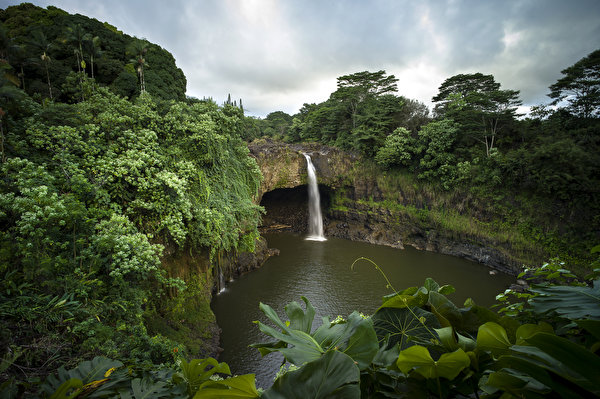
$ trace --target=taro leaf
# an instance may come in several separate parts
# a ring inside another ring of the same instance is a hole
[[[485,392],[491,393],[488,387],[496,388],[514,395],[508,397],[541,397],[540,394],[546,394],[550,393],[551,389],[530,376],[511,369],[505,369],[491,373],[487,379],[483,381],[486,386],[479,386]],[[531,394],[535,393],[539,394],[534,396]]]
[[[398,344],[392,346],[388,349],[389,335],[382,342],[378,351],[374,357],[372,363],[378,366],[387,368],[394,367],[400,351]]]
[[[431,278],[427,278],[424,284],[424,288],[431,292],[429,293],[434,292],[445,295],[455,292],[455,288],[451,285],[446,285],[440,286],[436,281]]]
[[[424,285],[425,288],[430,292],[438,292],[438,291],[440,288],[439,284],[434,280],[431,278],[426,278]]]
[[[413,307],[420,307],[426,304],[428,300],[429,294],[428,290],[424,287],[416,288],[418,287],[411,287],[396,294],[387,295],[383,297],[383,302],[380,308],[384,308],[388,307],[393,308],[404,308],[408,306]]]
[[[398,367],[404,374],[408,374],[413,369],[422,376],[428,379],[434,379],[439,377],[443,377],[452,380],[465,368],[470,365],[470,360],[467,354],[460,348],[453,352],[442,354],[438,360],[434,361],[427,348],[421,346],[415,345],[400,352],[399,356],[396,363]]]
[[[557,393],[559,397],[569,398],[570,397],[580,397],[586,392],[574,392],[573,389],[580,390],[574,385],[569,383],[565,384],[565,380],[558,376],[550,374],[545,368],[533,363],[531,360],[524,356],[505,355],[500,357],[496,363],[496,367],[501,369],[499,376],[494,373],[490,374],[488,385],[501,389],[506,390],[514,394],[519,393],[516,378],[527,383],[522,389],[524,391],[531,391],[536,390],[541,393],[548,393],[548,388]],[[492,374],[495,377],[491,378]],[[511,379],[513,384],[511,386]],[[508,376],[503,375],[508,374]]]
[[[226,363],[220,363],[213,358],[209,358],[205,359],[192,359],[189,363],[182,359],[180,364],[181,372],[173,375],[173,380],[176,384],[182,381],[186,383],[189,395],[194,395],[203,385],[207,383],[212,375],[216,373],[231,374],[229,367]]]
[[[379,348],[378,340],[371,320],[363,318],[358,312],[352,312],[346,321],[334,324],[329,323],[327,318],[324,318],[324,324],[316,330],[313,337],[322,349],[336,349],[345,353],[353,359],[358,365],[360,370],[364,370],[368,367]]]
[[[454,286],[450,285],[444,285],[439,288],[438,293],[445,295],[447,295],[455,292],[456,291]]]
[[[350,357],[338,351],[329,351],[319,359],[306,364],[298,370],[289,372],[277,379],[271,388],[263,393],[262,398],[267,399],[319,399],[323,398],[356,399],[360,398],[360,390],[359,386],[360,372],[358,368]]]
[[[416,294],[419,289],[418,287],[409,287],[399,292],[394,292],[394,293],[383,296],[382,301],[382,303],[384,303],[390,299],[396,296],[401,295],[408,296],[412,296]]]
[[[536,359],[541,366],[563,377],[596,395],[600,395],[600,362],[600,358],[586,349],[582,346],[572,342],[568,339],[551,334],[540,332],[524,340],[531,346],[513,346],[511,351]]]
[[[221,399],[252,398],[258,398],[259,394],[256,388],[254,374],[248,374],[244,375],[238,376],[219,381],[213,381],[197,392],[194,398]]]
[[[437,316],[440,323],[443,327],[458,326],[462,323],[462,317],[457,307],[447,298],[443,295],[437,292],[430,292],[428,303],[433,313]]]
[[[393,345],[400,344],[400,351],[412,345],[415,341],[419,342],[430,341],[438,338],[435,334],[434,328],[440,328],[440,324],[434,314],[419,308],[410,309],[406,308],[401,309],[393,308],[381,308],[372,317],[376,334],[380,342],[387,336],[389,336],[388,345],[385,349],[390,349]]]
[[[554,333],[553,329],[551,325],[545,322],[541,322],[538,324],[524,324],[519,327],[516,332],[516,345],[527,345],[525,340],[533,335],[538,332],[543,332]]]
[[[468,307],[460,308],[459,311],[461,314],[461,324],[455,327],[460,330],[474,333],[478,330],[479,326],[487,322],[493,321],[494,322],[499,322],[500,318],[498,314],[487,308],[477,305],[472,301],[466,301],[469,302]]]
[[[294,301],[285,306],[285,311],[289,318],[290,322],[289,328],[296,330],[299,330],[309,334],[311,333],[312,325],[315,315],[315,310],[311,304],[308,299],[303,296],[301,298],[304,302],[306,306],[306,314],[297,302]]]
[[[439,329],[435,329],[441,343],[444,348],[449,351],[454,351],[459,348],[463,349],[466,352],[474,350],[476,346],[476,342],[472,339],[464,336],[458,333],[451,327],[446,327]]]
[[[399,294],[401,295],[395,295],[384,299],[384,301],[380,308],[398,308],[415,307],[419,307],[424,305],[427,301],[427,297],[423,295],[418,295],[418,296]]]
[[[258,320],[257,323],[260,330],[264,333],[278,340],[276,343],[254,344],[250,346],[257,348],[263,356],[274,351],[280,351],[286,358],[290,362],[297,365],[312,361],[320,357],[324,352],[318,343],[308,334],[303,331],[291,329],[282,321],[274,310],[266,304],[260,303],[260,308],[263,312],[281,331],[266,325]],[[287,346],[281,344],[283,341]]]
[[[492,322],[488,322],[479,327],[476,343],[477,343],[477,347],[486,350],[490,350],[494,356],[498,356],[507,352],[511,344],[509,340],[505,329],[497,323]]]
[[[600,280],[594,280],[593,287],[581,286],[535,286],[529,290],[540,295],[530,299],[529,302],[535,312],[540,314],[548,312],[555,312],[559,315],[571,320],[580,319],[589,319],[600,320]]]

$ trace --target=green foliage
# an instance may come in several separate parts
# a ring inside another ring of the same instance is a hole
[[[403,127],[399,127],[386,138],[384,144],[378,151],[375,158],[376,162],[386,168],[393,166],[408,166],[410,163],[416,151],[415,141],[409,131]]]
[[[261,394],[256,390],[252,374],[223,379],[215,374],[230,374],[229,366],[212,358],[187,361],[178,358],[176,367],[130,366],[104,358],[96,358],[68,371],[62,368],[39,387],[42,397],[121,397],[258,398],[308,398],[409,397],[482,397],[491,398],[516,396],[525,398],[548,397],[590,397],[599,395],[600,359],[596,353],[600,345],[600,324],[593,317],[565,310],[561,315],[576,322],[582,329],[563,330],[564,337],[555,332],[556,321],[520,324],[514,318],[508,323],[496,315],[496,321],[489,321],[490,316],[469,301],[459,310],[444,295],[453,292],[452,286],[441,286],[432,279],[427,279],[422,287],[410,287],[385,297],[381,308],[371,317],[364,317],[355,312],[346,319],[338,318],[332,322],[326,317],[320,327],[312,331],[315,310],[307,299],[303,298],[305,310],[293,301],[284,308],[290,321],[283,322],[270,306],[261,304],[261,308],[277,329],[257,322],[261,330],[279,341],[255,345],[264,355],[277,350],[297,366],[278,376],[272,387]],[[399,311],[411,314],[424,331],[403,328],[401,324],[391,323],[376,337],[377,319],[385,319]],[[412,344],[403,348],[392,336],[401,331]],[[532,306],[531,315],[539,319],[546,317],[548,311]],[[580,296],[570,299],[566,304],[579,302],[582,309],[587,300]],[[551,288],[589,288],[576,286],[555,286]],[[519,326],[512,331],[506,327],[515,323]],[[7,384],[2,392],[13,392]]]
[[[351,314],[347,320],[330,322],[328,318],[324,319],[321,327],[311,333],[312,321],[315,315],[314,310],[306,298],[303,298],[307,308],[306,313],[302,312],[297,303],[293,302],[286,307],[286,312],[290,318],[289,323],[283,323],[270,306],[261,303],[260,308],[265,314],[281,331],[257,321],[260,330],[264,333],[277,339],[279,341],[263,344],[254,344],[253,347],[257,348],[263,356],[275,351],[282,353],[291,364],[299,365],[319,359],[329,350],[335,349],[351,357],[359,368],[366,368],[377,351],[375,332],[371,321],[363,318],[356,312]]]
[[[120,362],[102,357],[97,357],[90,361],[82,362],[75,368],[68,371],[61,367],[56,375],[51,375],[41,384],[38,398],[79,398],[83,397],[126,398],[142,399],[147,398],[259,398],[259,393],[255,386],[253,374],[223,378],[216,373],[230,375],[229,367],[224,363],[218,363],[214,358],[194,359],[189,362],[179,358],[179,366],[175,368],[160,366],[125,366]]]
[[[445,118],[444,120],[432,122],[422,127],[419,133],[419,139],[418,144],[420,150],[423,154],[419,164],[419,178],[430,180],[437,180],[447,190],[451,188],[459,178],[457,169],[455,156],[452,152],[452,147],[455,141],[458,129],[454,122]]]
[[[551,92],[549,96],[554,99],[553,104],[557,104],[565,100],[570,105],[566,108],[573,113],[583,118],[599,117],[600,108],[600,50],[596,50],[561,72],[564,76],[550,87]]]
[[[147,44],[147,58],[152,67],[144,70],[143,79],[139,83],[135,71],[131,74],[125,71],[130,58],[126,48],[139,40],[118,31],[115,27],[81,15],[71,15],[55,7],[42,8],[26,3],[20,5],[8,7],[0,11],[0,21],[5,25],[7,36],[22,48],[22,56],[15,54],[7,60],[14,67],[19,69],[22,88],[30,95],[38,94],[42,96],[61,101],[69,101],[75,98],[80,101],[88,97],[79,94],[74,97],[72,89],[63,90],[64,85],[73,86],[73,79],[67,79],[72,73],[89,76],[101,85],[108,86],[117,94],[132,97],[141,93],[140,83],[144,83],[144,89],[158,99],[185,101],[186,80],[184,74],[176,65],[173,56],[165,50],[154,44]],[[28,59],[40,60],[34,63],[22,61]]]
[[[587,329],[568,333],[568,338],[555,335],[553,326],[545,322],[521,325],[514,320],[504,320],[488,311],[492,316],[475,306],[471,301],[459,310],[443,295],[453,291],[451,286],[441,286],[431,279],[427,279],[424,286],[408,288],[385,297],[382,306],[371,318],[377,332],[380,321],[396,320],[379,329],[377,338],[367,338],[380,347],[369,363],[360,367],[358,363],[352,367],[351,358],[342,356],[343,346],[313,351],[310,357],[295,356],[309,347],[317,348],[319,341],[308,344],[311,337],[318,337],[323,326],[311,333],[309,320],[314,316],[314,310],[305,299],[307,312],[298,311],[299,307],[294,303],[285,308],[291,321],[283,323],[270,307],[260,306],[267,315],[283,332],[267,329],[259,323],[261,330],[281,341],[257,345],[263,354],[280,350],[288,360],[297,362],[300,368],[279,376],[271,389],[265,392],[264,397],[322,397],[316,387],[328,387],[325,392],[333,392],[331,397],[341,397],[335,389],[348,389],[344,397],[359,397],[355,390],[355,377],[349,378],[360,371],[360,397],[372,397],[376,392],[387,397],[419,397],[429,395],[440,397],[484,396],[489,398],[511,395],[522,397],[537,397],[543,395],[562,397],[584,397],[598,394],[597,381],[600,371],[600,359],[588,346],[598,349],[600,329],[587,315],[572,312],[571,318],[586,318],[580,323]],[[344,329],[334,330],[335,324],[324,318],[324,326],[330,326],[330,341],[342,341],[346,333]],[[533,307],[532,314],[542,319],[548,310]],[[588,298],[576,297],[571,300],[583,309]],[[403,344],[394,335],[405,337],[409,345]],[[413,320],[408,324],[399,321],[404,318]],[[498,322],[513,327],[509,330]],[[551,288],[582,288],[557,286]],[[291,329],[292,325],[305,331]],[[581,334],[589,339],[581,340]],[[487,321],[491,317],[497,321]]]
[[[56,103],[30,109],[7,138],[6,159],[0,166],[4,178],[0,183],[0,273],[7,276],[1,309],[5,323],[0,332],[3,338],[17,348],[34,341],[23,365],[42,375],[57,362],[91,353],[102,354],[117,359],[169,363],[174,361],[173,347],[187,348],[147,328],[147,316],[155,311],[176,313],[176,309],[161,305],[185,289],[184,281],[168,277],[160,265],[164,247],[216,254],[223,251],[252,250],[261,209],[251,201],[258,188],[260,173],[237,131],[241,115],[221,110],[213,104],[156,103],[149,94],[142,95],[133,103],[118,97],[101,86],[86,93],[86,100],[71,105]],[[135,393],[156,392],[141,378],[135,385]],[[208,298],[193,299],[201,313]],[[206,332],[192,334],[200,340]],[[60,342],[74,342],[71,347]]]
[[[298,370],[288,372],[276,381],[273,386],[263,394],[261,398],[272,399],[295,398],[299,399],[312,398],[318,399],[325,398],[360,398],[359,379],[359,372],[353,363],[352,358],[335,350],[327,352],[321,357],[305,365]]]

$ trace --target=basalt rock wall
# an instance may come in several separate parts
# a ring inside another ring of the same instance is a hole
[[[306,144],[287,144],[270,140],[260,139],[249,144],[250,153],[256,160],[264,177],[256,201],[260,202],[264,194],[277,189],[296,188],[307,184],[307,164],[303,153],[310,155],[313,164],[317,170],[319,184],[335,189],[347,184],[352,184],[349,178],[351,170],[359,157],[336,148],[312,143]]]
[[[316,169],[320,188],[325,230],[327,236],[402,248],[407,245],[420,249],[457,256],[473,260],[510,274],[518,274],[522,262],[511,250],[510,243],[501,243],[489,238],[442,230],[439,225],[425,217],[418,217],[413,213],[386,207],[384,191],[379,185],[376,173],[362,173],[361,168],[373,167],[359,161],[359,157],[334,148],[315,144],[288,144],[262,139],[249,145],[251,155],[256,159],[264,177],[257,200],[267,209],[263,221],[263,231],[273,231],[269,228],[305,232],[307,209],[305,204],[307,179],[306,162],[303,153],[309,154]],[[431,205],[421,198],[417,201],[408,198],[402,205],[410,205],[417,208],[426,209]],[[397,197],[401,196],[402,187],[398,187]]]

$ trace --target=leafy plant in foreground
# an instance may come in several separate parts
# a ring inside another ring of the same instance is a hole
[[[432,396],[440,398],[571,398],[600,396],[600,389],[597,383],[600,379],[600,318],[595,312],[598,286],[550,286],[527,302],[528,313],[540,319],[537,323],[518,323],[515,317],[502,317],[467,300],[464,307],[458,308],[444,295],[453,291],[452,286],[441,286],[430,278],[421,286],[397,291],[388,283],[395,293],[383,298],[381,307],[369,318],[354,312],[345,319],[324,317],[320,326],[313,329],[315,310],[306,298],[302,298],[305,308],[293,301],[284,308],[288,321],[282,320],[270,306],[261,303],[260,307],[273,326],[257,321],[261,331],[276,340],[254,345],[263,355],[278,351],[296,367],[280,375],[271,388],[261,393],[256,389],[253,374],[220,379],[216,374],[230,374],[229,366],[212,359],[186,361],[179,358],[177,368],[135,365],[126,367],[122,364],[102,357],[83,363],[73,370],[60,369],[57,376],[49,377],[42,387],[41,397],[224,398],[382,398],[423,398]],[[566,300],[544,302],[542,307],[530,302],[562,297]],[[12,392],[13,387],[4,385],[0,393]],[[590,311],[581,314],[585,304],[592,305]]]
[[[542,395],[550,397],[588,397],[600,394],[595,381],[600,380],[600,359],[595,352],[600,348],[600,326],[592,310],[583,314],[574,312],[572,316],[573,326],[580,328],[557,336],[552,325],[545,322],[520,324],[512,317],[502,317],[467,300],[463,308],[456,307],[444,294],[454,291],[451,286],[442,286],[428,278],[423,286],[397,291],[388,283],[395,293],[384,297],[382,306],[368,319],[371,333],[355,337],[357,330],[351,327],[356,321],[357,313],[353,313],[347,320],[330,322],[327,317],[316,331],[310,330],[315,311],[305,297],[306,313],[294,301],[285,308],[289,321],[283,322],[268,305],[261,304],[261,308],[278,329],[258,322],[260,330],[278,340],[273,342],[253,345],[264,355],[277,350],[299,368],[280,376],[264,395],[269,398],[292,397],[332,397],[365,398],[386,397],[409,398],[431,395],[439,397],[536,398]],[[528,305],[539,319],[552,312],[568,313],[569,305],[579,304],[572,309],[585,308],[585,303],[595,304],[596,296],[594,287],[548,287],[545,292],[530,299],[539,301],[549,295],[572,296],[565,309],[557,302],[548,302],[542,307],[534,302]],[[361,347],[377,349],[355,353],[351,341],[360,342]],[[329,331],[328,340],[321,339],[323,330]],[[360,373],[360,382],[355,380],[356,371]],[[327,387],[326,392],[319,391],[317,387]]]

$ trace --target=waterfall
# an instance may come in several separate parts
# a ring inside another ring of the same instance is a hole
[[[311,160],[311,157],[307,154],[303,153],[307,161],[307,165],[309,189],[309,217],[308,234],[307,240],[320,241],[325,241],[326,239],[323,232],[323,224],[320,203],[320,197],[317,182],[316,172]]]
[[[225,291],[226,287],[225,284],[224,276],[221,270],[219,270],[219,283],[218,294],[219,294]]]

